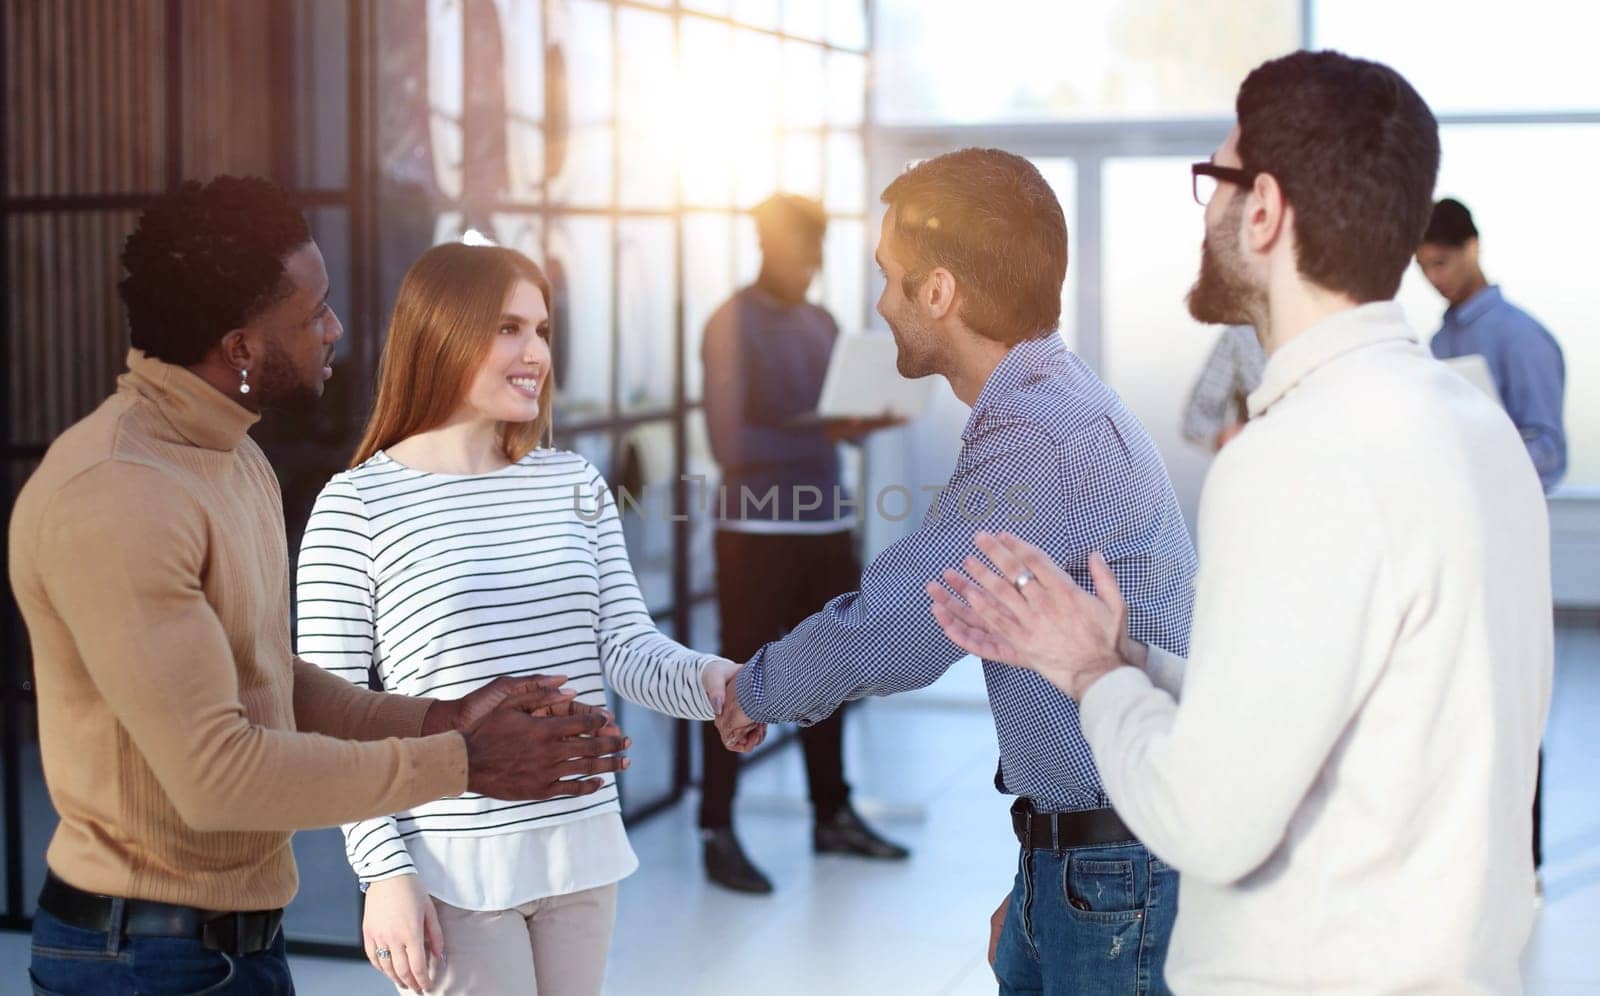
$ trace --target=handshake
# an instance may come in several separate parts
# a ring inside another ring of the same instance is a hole
[[[456,730],[466,741],[469,791],[496,799],[518,801],[591,794],[603,786],[603,775],[626,769],[630,763],[623,753],[631,744],[607,709],[576,701],[576,692],[562,688],[566,676],[551,675],[519,678],[501,677],[457,700],[436,700],[426,713],[421,733],[425,736]],[[766,724],[752,722],[739,705],[735,678],[742,665],[715,657],[704,665],[699,678],[710,702],[725,746],[735,752],[748,752],[765,740]]]
[[[742,753],[751,751],[765,739],[767,725],[752,721],[739,704],[736,677],[743,665],[718,657],[709,661],[702,670],[701,681],[716,715],[715,721],[725,747],[731,751]]]

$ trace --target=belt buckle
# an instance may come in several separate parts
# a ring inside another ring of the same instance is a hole
[[[1031,852],[1034,848],[1032,832],[1033,818],[1034,814],[1031,805],[1023,813],[1024,818],[1023,835],[1023,849]]]
[[[223,913],[206,918],[201,924],[200,941],[206,949],[229,954],[238,954],[241,924],[238,913]]]
[[[269,916],[236,911],[218,915],[206,920],[202,926],[201,935],[202,944],[209,949],[237,956],[242,956],[266,950],[276,935],[276,928]],[[260,930],[249,930],[246,925],[253,925],[250,917],[261,917]]]

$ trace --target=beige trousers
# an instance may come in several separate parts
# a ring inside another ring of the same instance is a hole
[[[508,910],[485,912],[463,910],[433,898],[442,929],[446,959],[442,968],[436,968],[432,996],[599,996],[614,925],[618,886],[613,884],[567,895],[541,899]]]

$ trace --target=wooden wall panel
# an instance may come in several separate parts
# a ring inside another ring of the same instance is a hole
[[[9,155],[7,189],[13,197],[156,192],[164,186],[163,157],[166,127],[163,98],[166,47],[165,4],[160,0],[9,0],[4,5],[7,44],[6,121]]]
[[[122,242],[137,220],[135,211],[103,212],[37,213],[12,216],[7,234],[10,244],[8,277],[12,359],[6,372],[12,444],[43,446],[93,408],[113,389],[116,375],[123,370],[127,344],[126,319],[116,288],[121,275],[119,256]]]

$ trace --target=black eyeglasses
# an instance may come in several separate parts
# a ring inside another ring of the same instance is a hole
[[[1195,163],[1191,165],[1193,197],[1199,205],[1206,206],[1215,194],[1219,182],[1228,182],[1245,188],[1253,184],[1260,171],[1246,168],[1224,167],[1208,161]]]

